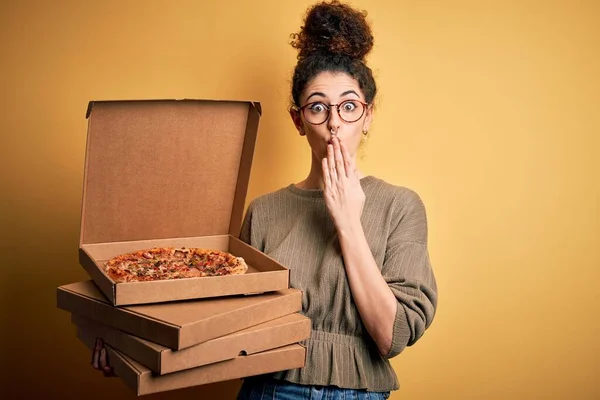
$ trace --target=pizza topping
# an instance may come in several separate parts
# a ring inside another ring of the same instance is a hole
[[[185,257],[186,254],[183,251],[179,250],[175,250],[174,254],[172,254],[176,257],[181,258]]]
[[[117,283],[124,282],[147,281],[169,279],[178,279],[208,276],[220,276],[234,274],[242,274],[246,272],[247,266],[243,258],[234,256],[229,253],[216,250],[207,250],[196,248],[154,248],[121,255],[113,258],[106,263],[106,273]]]

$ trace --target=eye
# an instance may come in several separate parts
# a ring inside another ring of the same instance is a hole
[[[315,103],[314,103],[308,107],[311,112],[316,113],[322,113],[326,111],[327,110],[326,106],[322,103],[317,103],[319,102]]]
[[[347,101],[342,104],[342,110],[346,112],[350,112],[354,111],[357,107],[356,103],[355,103],[351,101]]]

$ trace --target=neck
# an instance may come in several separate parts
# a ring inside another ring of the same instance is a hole
[[[311,166],[310,171],[306,179],[296,184],[297,187],[305,189],[324,189],[324,183],[322,173],[321,160],[317,159],[313,152],[311,159]],[[358,169],[357,170],[359,179],[362,179],[365,175]],[[353,156],[353,163],[356,164],[356,158],[357,157]]]

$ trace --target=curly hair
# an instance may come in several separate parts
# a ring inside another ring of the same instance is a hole
[[[366,19],[367,12],[357,10],[336,0],[328,2],[321,2],[309,8],[300,31],[291,35],[291,46],[298,50],[298,62],[295,68],[292,83],[292,97],[294,105],[299,106],[300,96],[307,84],[317,75],[322,72],[343,72],[356,79],[368,103],[372,103],[378,90],[371,70],[366,64],[365,57],[373,49],[374,38],[369,24]]]

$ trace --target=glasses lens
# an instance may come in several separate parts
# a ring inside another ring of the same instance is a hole
[[[352,100],[348,100],[341,103],[338,108],[339,113],[341,118],[345,121],[349,123],[358,121],[362,116],[364,112],[364,107],[362,103],[357,101]]]
[[[304,116],[309,123],[316,124],[320,124],[326,121],[328,117],[329,113],[329,108],[324,104],[319,102],[315,102],[308,105],[304,108]]]

